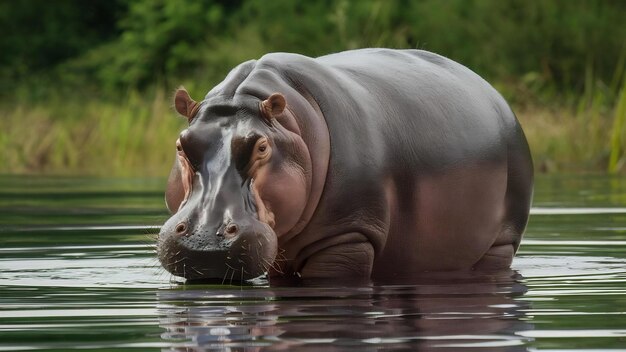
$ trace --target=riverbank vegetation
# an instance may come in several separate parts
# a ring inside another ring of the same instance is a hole
[[[0,52],[0,122],[0,173],[33,173],[123,175],[166,175],[174,157],[174,140],[185,124],[171,109],[172,93],[183,83],[195,98],[200,98],[235,65],[273,51],[295,52],[312,56],[361,47],[419,48],[439,53],[464,64],[491,82],[508,99],[526,131],[538,171],[626,172],[626,28],[622,23],[626,5],[623,1],[538,1],[504,0],[394,1],[374,0],[352,1],[167,1],[163,0],[105,1],[60,0],[53,2],[0,2]]]

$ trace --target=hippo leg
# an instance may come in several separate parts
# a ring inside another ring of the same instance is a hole
[[[518,135],[510,139],[508,146],[508,169],[506,199],[506,219],[500,234],[492,246],[474,266],[474,268],[487,270],[508,268],[511,264],[514,255],[518,248],[528,220],[529,214],[528,210],[532,201],[533,189],[533,168],[529,149],[520,126],[516,125],[513,133]]]
[[[338,236],[334,238],[351,239],[354,241],[335,244],[322,249],[309,256],[300,271],[300,275],[304,278],[308,278],[321,279],[342,277],[346,278],[353,277],[370,277],[373,265],[374,255],[374,249],[372,245],[364,236],[359,233],[351,233]]]
[[[510,267],[515,251],[515,243],[519,241],[520,234],[516,233],[511,227],[506,226],[493,245],[473,267],[475,270],[496,270],[508,268]]]

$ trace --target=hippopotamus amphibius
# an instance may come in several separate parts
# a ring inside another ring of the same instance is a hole
[[[167,184],[166,205],[172,214],[159,233],[158,254],[162,265],[173,274],[190,279],[249,279],[266,273],[316,279],[399,277],[423,272],[509,268],[528,221],[533,185],[533,165],[525,136],[513,112],[493,87],[471,70],[447,58],[422,50],[358,49],[314,58],[288,53],[273,53],[238,65],[198,103],[182,88],[175,93],[175,110],[190,122],[176,142],[177,156]]]

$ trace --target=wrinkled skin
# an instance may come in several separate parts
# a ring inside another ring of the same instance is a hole
[[[176,160],[168,182],[166,201],[172,216],[160,230],[158,250],[160,261],[169,272],[190,279],[248,279],[264,274],[319,278],[392,278],[432,271],[508,268],[525,229],[532,196],[533,170],[527,143],[518,122],[502,97],[487,83],[465,67],[440,56],[420,50],[363,49],[313,59],[293,54],[272,54],[239,65],[200,102],[196,102],[182,89],[176,93],[175,108],[190,123],[176,142]]]

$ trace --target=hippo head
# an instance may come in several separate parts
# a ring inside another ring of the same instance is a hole
[[[175,109],[189,120],[189,126],[180,135],[176,143],[176,160],[168,181],[166,203],[172,215],[160,230],[158,245],[158,257],[164,267],[173,274],[193,280],[216,279],[250,279],[265,273],[274,266],[278,249],[278,237],[288,232],[296,226],[304,209],[310,188],[311,162],[307,147],[301,137],[293,115],[287,106],[284,96],[279,93],[260,98],[249,95],[230,97],[208,95],[202,102],[195,102],[182,87],[176,92]]]

